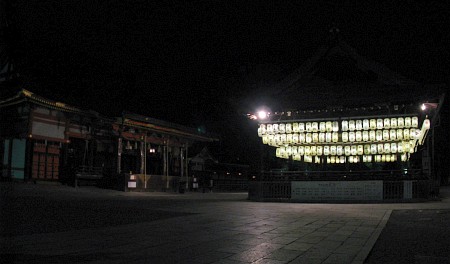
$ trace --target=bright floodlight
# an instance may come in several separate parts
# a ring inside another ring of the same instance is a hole
[[[258,113],[258,117],[259,119],[263,119],[267,118],[267,112],[265,111],[259,111]]]
[[[422,103],[421,108],[422,111],[426,110],[426,108],[427,108],[425,104],[423,104]]]

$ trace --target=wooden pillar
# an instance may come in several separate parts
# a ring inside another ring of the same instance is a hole
[[[120,174],[121,172],[121,163],[122,147],[122,138],[119,137],[118,140],[118,145],[117,150],[118,148],[117,157],[117,173]]]

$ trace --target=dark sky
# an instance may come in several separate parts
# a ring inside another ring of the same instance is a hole
[[[93,109],[105,115],[116,116],[124,110],[191,126],[205,125],[208,130],[220,133],[220,120],[227,120],[241,113],[229,106],[229,100],[252,92],[253,86],[229,86],[225,89],[223,84],[234,78],[242,78],[242,69],[253,73],[244,78],[264,79],[260,75],[272,71],[281,76],[293,70],[314,53],[327,37],[332,24],[340,29],[342,38],[362,55],[386,65],[393,70],[419,82],[449,83],[450,37],[450,13],[444,1],[389,1],[382,3],[374,1],[247,1],[169,1],[162,3],[144,0],[136,1],[113,0],[109,1],[38,0],[17,0],[9,2],[5,10],[13,32],[14,56],[26,88],[44,96],[82,107]]]

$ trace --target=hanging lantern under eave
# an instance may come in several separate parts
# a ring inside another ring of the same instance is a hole
[[[369,130],[369,141],[374,142],[376,141],[376,132],[375,130],[371,130],[370,132]]]
[[[398,119],[397,117],[397,127],[399,128],[403,128],[404,126],[404,119],[403,117],[399,117]]]
[[[384,153],[384,148],[383,144],[379,143],[381,144],[377,144],[377,153],[380,154]]]
[[[370,119],[369,121],[370,129],[373,130],[377,129],[377,124],[376,119]]]
[[[293,132],[292,129],[292,123],[286,123],[285,126],[285,132],[288,133],[292,133]]]
[[[312,122],[311,125],[311,131],[314,132],[318,132],[319,128],[318,126],[318,122]]]
[[[299,135],[296,133],[292,135],[292,140],[293,144],[298,144],[299,142]]]
[[[397,134],[395,129],[391,129],[389,132],[390,135],[389,136],[390,140],[396,140],[397,136],[396,138]]]
[[[269,142],[269,135],[264,135],[263,134],[262,139],[263,144],[268,144]]]
[[[339,145],[336,147],[336,154],[339,156],[343,155],[344,149],[343,151],[343,146]]]
[[[300,144],[302,144],[306,142],[306,140],[305,133],[300,133],[299,136],[299,140]]]
[[[375,154],[377,154],[377,145],[375,144],[371,144],[370,147],[370,153],[374,155]]]
[[[321,146],[317,146],[317,154],[318,156],[322,156],[323,154],[323,147]]]
[[[348,127],[349,125],[348,129],[351,131],[354,131],[356,129],[355,124],[355,120],[349,120]]]
[[[406,128],[410,128],[412,124],[412,122],[411,117],[405,117],[405,126]]]
[[[299,146],[298,148],[298,152],[302,157],[305,153],[305,147],[303,146]]]
[[[336,155],[336,146],[332,145],[334,146],[330,146],[330,155],[334,155],[332,156]]]
[[[348,131],[348,121],[347,120],[343,120],[341,123],[342,131]]]
[[[363,130],[369,130],[370,126],[369,124],[370,124],[368,119],[364,119],[363,122]]]
[[[329,154],[330,156],[330,147],[328,146],[324,146],[323,149],[324,155],[328,156]]]
[[[285,125],[286,124],[282,123],[278,125],[278,132],[284,134],[285,132]]]
[[[383,139],[384,141],[388,141],[389,139],[389,130],[383,130]]]
[[[377,119],[377,128],[378,130],[383,129],[383,119]]]
[[[384,146],[384,153],[391,153],[391,144],[389,143],[385,143]]]
[[[350,156],[351,154],[351,147],[347,145],[347,146],[344,147],[344,152],[345,156]]]
[[[332,131],[334,132],[338,132],[339,130],[339,122],[337,121],[333,121],[332,124]]]
[[[351,155],[357,155],[357,146],[356,145],[352,145],[351,148]]]
[[[339,140],[339,136],[338,132],[332,132],[332,142],[337,143]]]
[[[364,154],[367,155],[371,154],[370,150],[370,146],[371,145],[368,144],[364,145]]]
[[[362,140],[362,132],[360,131],[356,131],[355,136],[356,143],[357,142],[361,142]]]
[[[349,132],[349,141],[351,142],[355,142],[355,132],[351,131],[353,132]]]
[[[332,133],[331,132],[327,132],[325,136],[326,136],[326,142],[329,143],[332,141]]]
[[[273,125],[271,124],[267,124],[266,127],[266,133],[269,134],[273,134]]]
[[[362,130],[362,120],[356,120],[355,125],[356,130]]]
[[[362,140],[365,142],[369,141],[369,132],[367,131],[363,131],[362,134]]]
[[[327,121],[326,124],[326,132],[332,132],[333,131],[332,122],[331,121]]]
[[[319,141],[319,137],[318,133],[313,133],[312,136],[312,142],[314,143],[318,143]]]
[[[262,123],[258,129],[258,136],[261,137],[266,134],[266,131],[264,123],[263,125]]]
[[[311,132],[312,128],[311,130],[311,122],[306,122],[305,127],[306,132]]]
[[[307,156],[311,155],[311,147],[309,146],[305,146],[305,155]]]
[[[320,122],[319,125],[319,131],[322,132],[326,132],[326,123],[324,122]]]
[[[357,155],[363,155],[364,151],[363,145],[358,145],[357,148]]]
[[[398,128],[397,127],[397,118],[391,118],[390,122],[391,128],[392,129]]]
[[[389,129],[391,127],[390,118],[385,118],[383,121],[383,125],[384,129]]]
[[[293,123],[292,125],[292,129],[294,133],[298,133],[299,131],[299,124],[297,123]]]
[[[411,123],[413,124],[411,124],[413,128],[418,128],[418,117],[416,116],[411,118]]]
[[[272,125],[273,131],[274,134],[278,134],[279,132],[279,125],[278,124],[274,124]]]
[[[397,143],[391,143],[390,149],[391,151],[391,153],[397,153]]]
[[[311,146],[311,154],[312,156],[316,156],[317,154],[317,147],[315,146]]]
[[[286,134],[286,143],[288,144],[292,144],[293,142],[293,135],[291,134]]]

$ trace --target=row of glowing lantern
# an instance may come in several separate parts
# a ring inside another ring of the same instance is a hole
[[[414,128],[409,129],[399,129],[362,131],[350,132],[330,132],[308,133],[281,134],[271,135],[262,135],[263,144],[266,144],[274,146],[288,144],[333,143],[343,142],[344,143],[351,142],[349,143],[358,142],[368,142],[391,141],[417,139],[421,130]]]
[[[290,123],[261,124],[257,131],[260,136],[267,134],[301,133],[302,132],[326,132],[351,131],[374,130],[388,129],[407,128],[418,128],[418,116],[412,117],[403,117],[371,119],[355,120],[341,120],[341,128],[338,121],[296,123],[298,122]]]
[[[309,163],[315,163],[319,164],[325,161],[329,164],[342,164],[347,162],[350,163],[357,163],[362,162],[366,163],[377,162],[396,162],[398,159],[398,155],[392,154],[374,155],[352,156],[330,156],[326,157],[310,156],[306,155],[302,156],[298,154],[291,157],[293,160],[302,161]],[[404,162],[408,160],[411,155],[407,153],[405,153],[400,155],[400,160]],[[280,156],[280,158],[284,158],[288,159],[290,156]]]
[[[293,156],[298,154],[302,156],[302,155],[313,156],[339,156],[343,155],[347,156],[362,155],[387,154],[406,153],[414,153],[416,149],[417,141],[412,140],[410,141],[405,141],[397,143],[372,144],[358,145],[348,145],[344,146],[340,145],[324,146],[294,146],[278,147],[276,150],[276,156]]]

